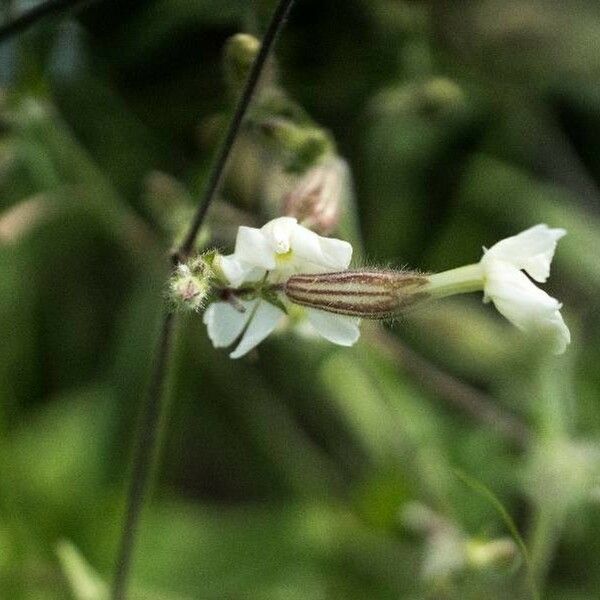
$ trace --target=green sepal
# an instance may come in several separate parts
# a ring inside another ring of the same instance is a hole
[[[282,301],[279,297],[276,292],[270,289],[263,289],[260,293],[260,297],[271,304],[283,311],[287,316],[288,312],[287,308]]]
[[[217,249],[213,248],[202,253],[201,257],[208,266],[212,268],[215,258],[218,253]]]

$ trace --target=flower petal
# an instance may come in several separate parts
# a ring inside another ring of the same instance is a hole
[[[242,332],[253,312],[257,300],[250,301],[240,301],[245,308],[245,312],[241,312],[237,310],[230,304],[226,302],[215,302],[210,304],[205,311],[203,317],[203,322],[207,325],[207,329],[209,337],[216,348],[226,347],[233,343]]]
[[[273,249],[269,239],[261,229],[252,228],[244,226],[240,226],[237,234],[234,254],[235,258],[255,267],[260,267],[267,270],[273,269],[276,263]]]
[[[279,323],[284,314],[280,309],[265,301],[260,301],[257,308],[255,310],[238,346],[230,355],[233,360],[244,355],[261,342],[272,332]]]
[[[560,314],[561,303],[536,286],[527,276],[516,267],[511,264],[496,260],[486,263],[486,280],[484,288],[485,297],[483,301],[492,301],[500,313],[521,330],[551,336],[555,353],[559,354],[565,351],[566,347],[570,342],[570,333]]]
[[[482,260],[482,264],[489,260],[500,260],[511,264],[520,269],[524,269],[535,281],[542,282],[547,280],[550,270],[550,266],[558,240],[566,234],[566,230],[558,228],[553,229],[544,224],[540,224],[530,228],[516,235],[500,241],[486,251]]]
[[[334,314],[314,309],[307,309],[308,320],[319,334],[330,342],[344,346],[352,346],[360,338],[360,331],[358,326],[360,322],[360,318]]]
[[[301,226],[297,226],[294,230],[292,236],[292,248],[297,264],[296,272],[318,272],[330,270],[345,270],[349,265],[352,255],[352,246],[348,242],[332,238],[323,237]]]
[[[334,238],[330,238],[320,237],[319,239],[322,251],[328,266],[334,269],[344,270],[348,268],[352,257],[352,245],[348,242]]]
[[[270,221],[262,227],[260,231],[268,242],[272,253],[281,254],[285,254],[291,249],[292,245],[291,241],[294,230],[298,227],[296,219],[291,217],[280,217]]]
[[[225,256],[218,256],[218,268],[220,268],[232,287],[236,288],[241,286],[243,283],[251,281],[258,281],[264,276],[265,272],[264,268],[254,266],[244,261],[237,258],[235,254]]]

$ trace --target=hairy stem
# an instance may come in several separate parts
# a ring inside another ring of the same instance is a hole
[[[134,453],[125,520],[123,528],[112,593],[112,600],[124,600],[127,596],[127,589],[139,523],[152,472],[158,460],[158,434],[164,406],[164,388],[176,319],[171,313],[165,313],[161,335],[159,340],[147,402],[142,409],[139,431]],[[294,0],[280,0],[274,12],[236,108],[228,130],[211,170],[203,195],[183,242],[171,257],[173,264],[186,258],[194,247],[195,240],[222,181],[229,157],[267,60],[276,40],[284,25]]]

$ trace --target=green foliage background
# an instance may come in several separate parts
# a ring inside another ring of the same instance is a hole
[[[168,385],[169,408],[163,431],[163,450],[151,502],[145,512],[133,576],[134,597],[151,599],[532,598],[534,586],[543,598],[582,600],[600,596],[600,333],[597,297],[600,290],[600,6],[592,0],[297,1],[268,76],[332,136],[354,175],[355,205],[348,208],[345,232],[354,241],[358,261],[439,270],[477,261],[482,247],[542,221],[569,231],[559,247],[547,291],[561,299],[574,340],[565,355],[557,359],[505,323],[477,297],[443,302],[394,325],[391,336],[404,346],[393,356],[369,337],[350,350],[284,334],[270,338],[251,357],[235,362],[211,347],[199,315],[181,317]],[[49,20],[0,45],[0,593],[2,599],[101,599],[114,567],[136,419],[147,384],[163,299],[167,249],[198,196],[236,95],[223,79],[222,50],[229,36],[240,31],[261,35],[273,5],[271,0],[105,0],[68,17]],[[202,235],[204,244],[230,249],[237,224],[263,223],[274,211],[267,201],[282,155],[249,129],[241,137],[224,190]],[[452,403],[461,380],[528,427],[530,436],[516,441]],[[529,559],[520,551],[490,491],[511,516],[528,549]],[[17,0],[2,2],[6,18],[28,6]],[[441,368],[446,387],[436,386],[430,365]],[[512,551],[503,558],[492,553],[499,539]],[[474,547],[491,551],[483,560]]]

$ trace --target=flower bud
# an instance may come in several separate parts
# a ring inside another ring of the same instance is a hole
[[[262,120],[258,125],[258,130],[265,141],[286,157],[284,162],[287,172],[302,173],[336,150],[335,145],[329,133],[320,127],[308,124],[300,124],[284,117],[275,116]]]
[[[344,196],[348,175],[347,167],[344,161],[340,159],[331,159],[310,169],[300,178],[297,184],[283,199],[283,213],[287,216],[295,217],[299,223],[321,235],[328,235],[338,226],[341,217],[345,200]]]
[[[182,263],[178,264],[169,282],[169,297],[173,304],[175,309],[199,311],[204,307],[204,303],[211,290],[211,286],[212,270],[208,263],[203,256],[192,258],[188,263]]]
[[[247,78],[254,61],[260,49],[260,41],[252,35],[243,33],[239,33],[232,36],[227,40],[224,51],[223,61],[226,80],[232,91],[237,92],[243,85]]]
[[[358,270],[341,272],[291,276],[284,285],[284,292],[289,300],[293,303],[333,313],[371,319],[386,319],[394,316],[417,301],[425,299],[429,295],[419,289],[429,280],[424,275],[409,271]]]

